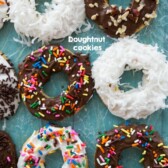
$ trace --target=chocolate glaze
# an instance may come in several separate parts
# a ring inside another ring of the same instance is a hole
[[[113,37],[120,37],[129,36],[141,30],[144,26],[148,25],[151,19],[156,17],[156,13],[155,13],[158,3],[159,0],[132,0],[132,1],[129,7],[125,9],[120,8],[115,5],[111,5],[105,0],[85,0],[85,4],[86,12],[87,17],[95,21],[104,31],[104,32]]]
[[[105,168],[105,166],[114,168],[118,168],[120,167],[119,163],[120,155],[122,151],[128,148],[135,147],[141,150],[142,150],[142,158],[141,162],[143,163],[145,168],[155,168],[168,167],[168,151],[167,147],[162,144],[163,142],[161,138],[158,133],[153,130],[151,126],[141,125],[133,125],[125,126],[127,125],[122,125],[115,128],[110,131],[106,132],[100,136],[97,140],[99,146],[97,146],[95,157],[95,167],[98,168]],[[108,158],[108,164],[105,164],[101,166],[102,161],[100,158],[101,155],[104,158]],[[129,132],[130,137],[126,135],[128,135],[128,134],[124,132],[125,131]],[[108,138],[106,142],[104,141],[107,137]],[[101,149],[101,147],[104,151],[103,153]],[[107,154],[111,153],[109,156]],[[99,161],[97,159],[98,157]],[[161,162],[164,161],[166,162]]]
[[[17,168],[17,163],[16,154],[15,147],[11,139],[8,134],[2,131],[0,131],[0,168]]]
[[[63,120],[65,117],[70,116],[78,112],[88,101],[92,96],[94,88],[94,82],[91,76],[91,67],[88,56],[84,56],[80,54],[73,54],[69,51],[60,46],[54,45],[49,46],[45,46],[30,54],[26,58],[19,66],[19,82],[20,92],[23,100],[28,109],[31,113],[37,117],[47,120]],[[56,73],[60,71],[64,71],[68,75],[69,83],[67,90],[63,91],[60,95],[54,98],[49,97],[43,93],[42,86],[50,79],[52,72]],[[32,89],[32,92],[30,92],[30,85]],[[35,76],[32,80],[32,76]],[[32,83],[34,82],[38,85]]]

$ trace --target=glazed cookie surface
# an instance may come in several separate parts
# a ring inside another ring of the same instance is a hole
[[[142,157],[139,162],[144,164],[144,168],[157,168],[168,167],[168,146],[165,146],[162,139],[161,138],[158,133],[154,130],[152,126],[142,125],[121,125],[119,126],[115,126],[115,128],[110,131],[101,134],[97,140],[97,147],[95,157],[95,167],[98,168],[124,168],[119,163],[120,156],[123,150],[127,149],[128,148],[137,148],[141,150],[142,152]]]
[[[2,131],[0,131],[0,168],[17,168],[17,160],[16,155],[15,146],[12,141],[8,134],[6,132]]]
[[[61,152],[63,157],[64,163],[62,167],[63,168],[88,168],[88,163],[85,148],[87,147],[86,146],[80,139],[77,132],[70,127],[62,128],[60,128],[50,124],[47,124],[46,126],[42,128],[38,131],[35,131],[32,135],[26,142],[23,146],[20,157],[19,158],[18,164],[18,168],[45,168],[45,158],[46,156],[55,152],[59,149]]]
[[[13,115],[16,111],[18,107],[20,101],[18,87],[17,89],[18,81],[18,80],[16,76],[14,71],[13,66],[4,54],[0,51],[0,120],[4,118],[6,118]]]
[[[74,54],[69,51],[61,46],[52,45],[50,46],[44,46],[36,51],[33,52],[27,56],[23,63],[19,65],[19,84],[21,96],[26,106],[31,113],[37,117],[47,120],[62,120],[66,117],[71,116],[77,113],[89,100],[92,96],[94,87],[94,83],[91,74],[91,67],[89,57],[85,55],[78,54]],[[60,95],[54,98],[48,97],[43,91],[43,87],[46,82],[50,79],[52,73],[56,73],[61,71],[65,72],[68,76],[69,84],[67,89],[63,91]]]
[[[132,0],[130,6],[125,9],[124,10],[121,6],[119,7],[115,5],[110,5],[108,0],[85,0],[85,3],[86,13],[89,18],[97,23],[104,31],[104,32],[113,37],[120,37],[129,36],[139,31],[146,26],[149,25],[150,20],[156,17],[156,9],[158,5],[159,1],[157,0]]]

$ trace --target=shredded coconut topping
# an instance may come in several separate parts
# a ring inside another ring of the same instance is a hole
[[[5,1],[6,0],[0,0],[0,30],[2,28],[4,23],[4,19],[7,17],[7,13],[8,7]]]
[[[41,13],[36,10],[36,5],[35,0],[25,0],[19,1],[13,0],[9,0],[10,6],[9,15],[11,22],[15,24],[14,25],[16,31],[22,39],[23,42],[28,41],[30,37],[33,38],[32,43],[36,40],[46,43],[52,40],[53,39],[60,39],[72,34],[75,30],[79,29],[84,23],[85,15],[85,9],[83,0],[52,0],[51,5],[47,2],[43,3],[46,8],[44,13]]]
[[[117,42],[113,44],[94,62],[93,71],[93,76],[95,80],[95,86],[99,95],[103,101],[108,107],[109,111],[115,115],[125,119],[134,118],[138,119],[141,118],[146,118],[147,116],[160,109],[163,109],[167,107],[165,100],[168,95],[168,64],[166,60],[166,57],[163,53],[159,52],[157,46],[146,45],[138,42],[134,39],[124,38],[126,39],[121,39]],[[120,82],[120,78],[125,70],[142,70],[143,74],[142,84],[137,87],[139,88],[133,88],[132,90],[125,92],[119,89]]]

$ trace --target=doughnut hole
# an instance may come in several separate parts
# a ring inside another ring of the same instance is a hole
[[[138,162],[140,161],[142,157],[141,158],[142,154],[142,151],[137,148],[129,148],[127,149],[126,149],[122,152],[120,157],[119,164],[123,166],[125,168],[135,168],[133,167],[140,168],[144,168],[143,164]]]
[[[120,80],[119,89],[124,91],[125,92],[129,91],[134,88],[138,88],[138,86],[142,84],[143,73],[142,70],[136,71],[138,70],[130,70],[128,71],[124,71],[124,73],[120,76]]]
[[[56,150],[56,152],[50,155],[47,155],[46,158],[46,163],[45,161],[46,167],[44,168],[56,167],[61,168],[64,163],[63,160],[62,155],[60,150]],[[49,165],[51,166],[48,166]]]
[[[122,8],[127,9],[125,8],[129,7],[130,4],[132,0],[109,0],[109,4],[112,5],[117,5],[118,7],[122,6]]]
[[[36,10],[41,13],[45,13],[45,9],[46,9],[45,3],[47,1],[42,0],[36,0],[36,6],[37,4],[36,9]],[[51,4],[52,0],[47,0],[48,5],[49,4]]]
[[[49,81],[43,86],[43,92],[50,97],[55,97],[59,96],[62,92],[63,91],[67,89],[69,82],[67,74],[61,71],[61,72],[56,73],[52,73],[52,74]]]

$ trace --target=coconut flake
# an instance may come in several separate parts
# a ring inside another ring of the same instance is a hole
[[[5,0],[0,0],[0,30],[3,26],[4,22],[7,17],[7,13],[8,7]]]

